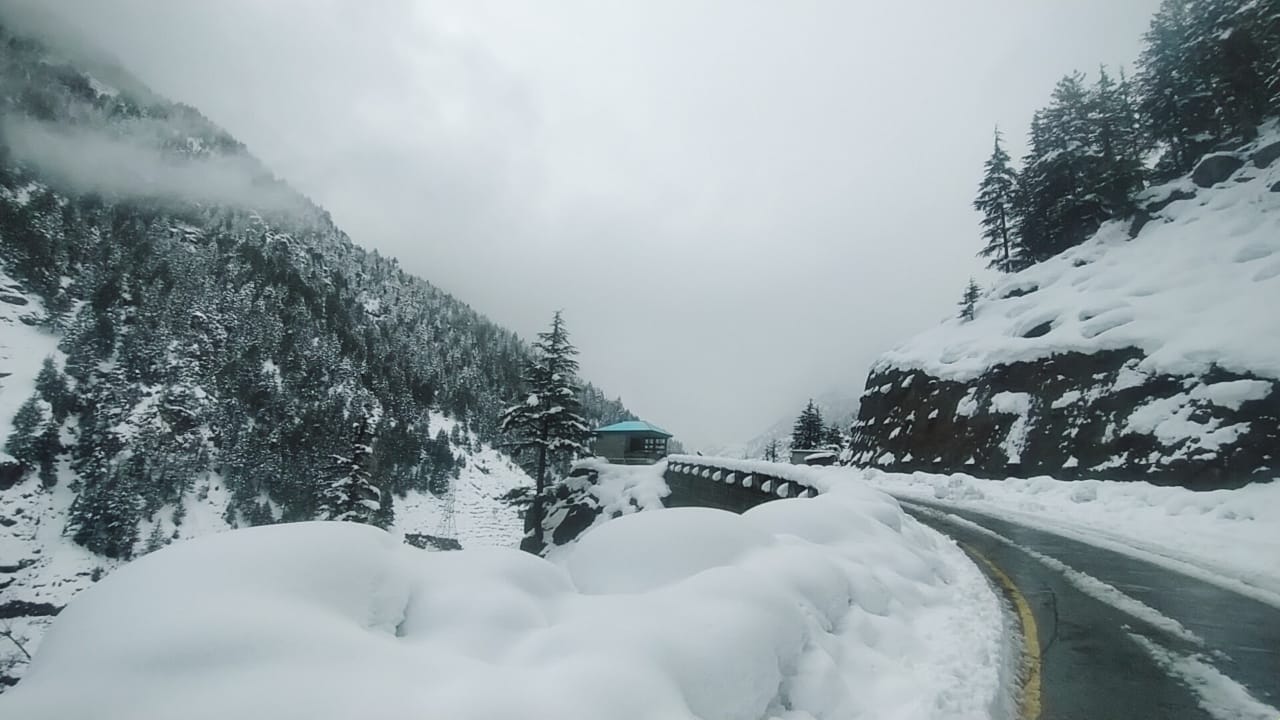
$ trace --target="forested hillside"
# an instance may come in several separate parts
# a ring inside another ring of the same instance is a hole
[[[363,466],[381,492],[377,523],[388,527],[408,493],[452,497],[451,483],[467,463],[507,463],[494,453],[498,412],[520,393],[520,373],[529,353],[523,341],[435,287],[404,272],[395,260],[360,248],[319,208],[272,176],[239,142],[191,108],[158,97],[117,67],[18,31],[0,15],[0,298],[0,427],[6,452],[0,460],[0,487],[6,506],[3,571],[11,574],[32,564],[50,539],[66,537],[99,557],[125,559],[201,530],[183,527],[193,503],[217,494],[222,527],[322,518],[322,495],[367,447]],[[581,400],[590,420],[610,422],[630,416],[620,403],[588,385]],[[0,616],[22,616],[25,607],[13,606]],[[20,597],[21,579],[7,592]],[[0,575],[0,588],[16,579]]]

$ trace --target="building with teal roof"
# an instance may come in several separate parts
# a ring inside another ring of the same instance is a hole
[[[653,424],[639,420],[633,420],[616,423],[598,428],[593,433],[593,450],[596,455],[613,463],[624,464],[654,464],[668,455],[668,441],[672,438],[672,434]]]

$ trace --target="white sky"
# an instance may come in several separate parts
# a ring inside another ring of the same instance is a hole
[[[405,268],[448,290],[500,323],[531,337],[561,308],[581,353],[583,375],[694,446],[747,439],[825,390],[861,387],[877,354],[951,313],[970,274],[984,276],[974,254],[980,243],[971,201],[996,122],[1019,144],[1031,116],[1063,73],[1133,62],[1157,0],[993,0],[890,2],[795,0],[438,0],[55,0],[58,9],[158,92],[195,106],[249,146],[274,171],[327,209],[356,242],[397,257]]]

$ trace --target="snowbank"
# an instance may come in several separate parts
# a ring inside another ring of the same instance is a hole
[[[239,530],[177,544],[125,566],[77,597],[57,620],[21,684],[0,698],[0,716],[29,720],[73,718],[387,718],[728,719],[843,717],[910,718],[982,718],[1001,702],[1002,652],[1000,603],[976,569],[954,545],[903,515],[893,499],[853,482],[816,499],[772,502],[739,516],[708,509],[661,510],[627,515],[589,532],[557,564],[513,550],[481,549],[432,554],[403,545],[392,535],[362,525],[305,523]]]
[[[1147,190],[1141,201],[1153,204],[1176,189],[1194,191],[1194,196],[1167,204],[1131,241],[1128,222],[1106,223],[1093,239],[1023,271],[1003,277],[978,303],[973,321],[951,319],[885,354],[877,365],[921,370],[941,379],[968,381],[999,364],[1038,360],[1054,354],[1138,347],[1147,355],[1138,370],[1146,374],[1199,375],[1215,363],[1235,372],[1280,379],[1280,316],[1272,310],[1280,296],[1280,193],[1270,190],[1280,179],[1280,161],[1263,170],[1248,162],[1227,181],[1210,188],[1196,188],[1184,180]],[[1280,129],[1272,125],[1254,145],[1259,148],[1280,139]]]
[[[798,465],[760,460],[739,459],[722,457],[710,457],[698,455],[670,455],[666,462],[677,465],[692,465],[713,468],[720,468],[736,472],[765,475],[784,479],[802,486],[823,490],[829,487],[830,469],[819,466]]]
[[[897,474],[865,469],[863,475],[869,483],[904,499],[916,499],[984,512],[1130,554],[1221,585],[1280,607],[1280,486],[1280,482],[1254,484],[1235,490],[1196,491],[1144,483],[1095,480],[1060,481],[1045,477],[988,481],[964,475]]]

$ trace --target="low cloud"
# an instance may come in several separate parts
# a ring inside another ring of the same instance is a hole
[[[5,117],[2,124],[3,135],[15,160],[37,169],[54,184],[72,190],[127,197],[173,199],[205,204],[235,205],[257,210],[302,208],[303,199],[264,170],[258,162],[244,153],[224,154],[209,151],[198,137],[190,136],[170,139],[178,145],[165,148],[156,140],[173,131],[161,121],[147,121],[102,127],[57,124],[18,117]]]

